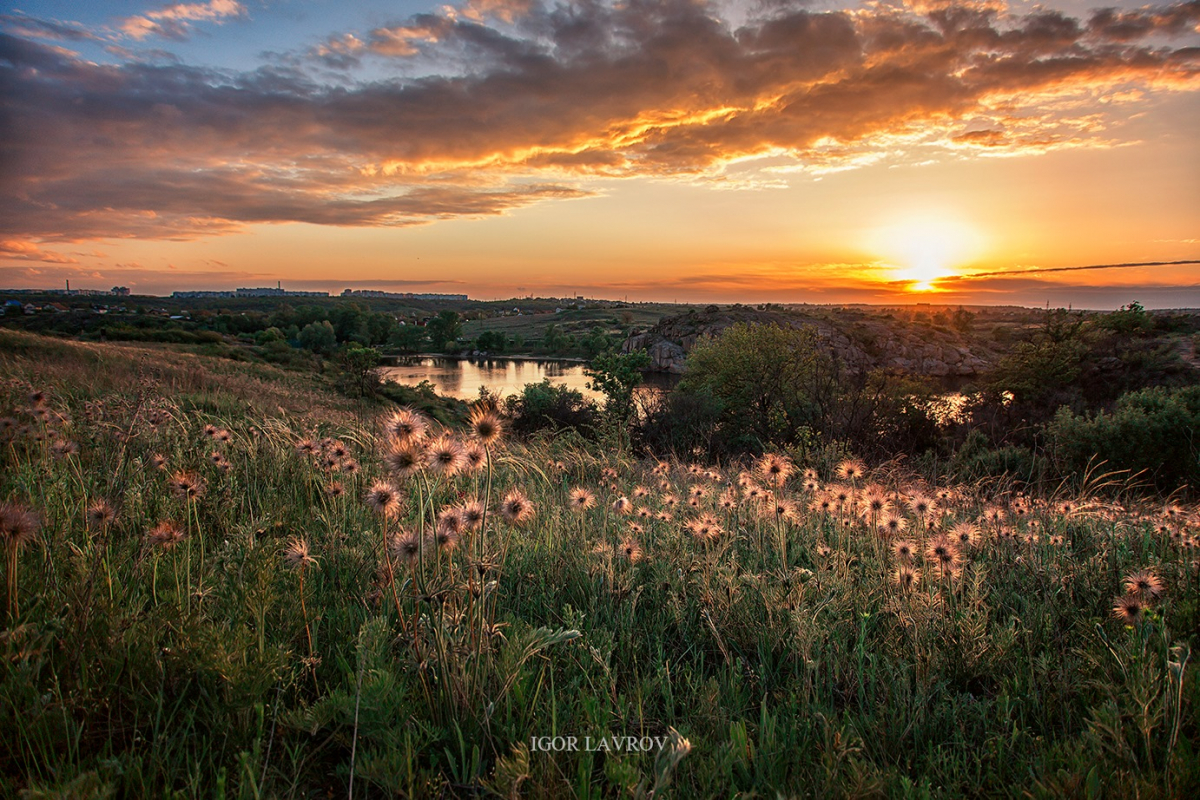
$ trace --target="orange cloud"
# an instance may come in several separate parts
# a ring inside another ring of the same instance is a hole
[[[1035,153],[1065,147],[1109,147],[1120,142],[1123,118],[1158,93],[1195,91],[1200,85],[1200,49],[1163,43],[1193,31],[1200,17],[1197,0],[1133,12],[1097,12],[1085,20],[1042,9],[1022,16],[1003,13],[999,4],[945,1],[821,13],[784,6],[735,28],[710,4],[688,0],[553,7],[517,0],[485,0],[445,14],[423,14],[364,34],[334,33],[304,61],[237,75],[180,64],[95,65],[21,37],[0,35],[0,55],[10,124],[0,134],[6,158],[0,174],[1,235],[42,239],[185,238],[225,233],[250,223],[296,221],[339,226],[404,226],[461,216],[490,216],[538,202],[584,197],[597,190],[583,180],[634,176],[679,177],[728,185],[735,164],[748,185],[767,185],[786,170],[831,171],[887,160]],[[350,71],[367,59],[432,65],[429,75],[324,85],[303,69],[334,65]],[[245,13],[234,0],[178,4],[140,17],[156,25],[214,21]]]

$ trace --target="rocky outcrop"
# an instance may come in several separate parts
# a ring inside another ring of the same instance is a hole
[[[856,309],[819,309],[815,310],[738,306],[722,308],[711,306],[705,310],[665,318],[648,331],[631,336],[622,346],[623,353],[644,349],[651,355],[651,371],[680,374],[684,371],[687,354],[701,337],[718,335],[726,328],[739,322],[815,328],[823,348],[850,368],[880,368],[939,378],[968,378],[985,371],[996,359],[996,353],[969,337],[948,327],[899,319],[886,314]]]

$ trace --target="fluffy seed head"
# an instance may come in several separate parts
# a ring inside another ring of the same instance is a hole
[[[499,441],[503,433],[503,423],[498,413],[492,408],[485,406],[474,408],[469,419],[469,426],[474,437],[485,447],[489,447]]]
[[[405,407],[398,410],[389,416],[384,423],[384,427],[386,434],[398,443],[416,442],[422,440],[427,434],[429,426],[427,418],[419,412],[413,409]]]
[[[374,482],[368,490],[365,497],[366,504],[374,511],[384,517],[394,516],[398,513],[400,505],[400,491],[392,484],[386,481],[380,480]]]
[[[531,520],[534,515],[534,508],[532,504],[522,491],[518,489],[512,489],[503,498],[500,509],[501,515],[508,524],[519,527]]]

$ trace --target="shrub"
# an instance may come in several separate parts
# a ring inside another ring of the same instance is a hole
[[[521,395],[509,397],[506,401],[506,412],[512,419],[512,428],[516,433],[528,434],[543,430],[556,430],[572,429],[584,434],[592,434],[599,420],[599,413],[595,403],[578,391],[562,385],[552,384],[547,378],[540,383],[526,385]]]
[[[1200,427],[1200,385],[1180,389],[1151,388],[1122,395],[1111,413],[1077,415],[1065,408],[1060,409],[1046,431],[1056,466],[1063,472],[1083,470],[1094,457],[1105,462],[1108,469],[1124,469],[1136,473],[1142,472],[1159,490],[1170,491],[1182,485],[1200,486],[1200,442],[1196,439]]]

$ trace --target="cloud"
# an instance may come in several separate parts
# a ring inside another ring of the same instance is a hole
[[[75,264],[79,261],[74,258],[42,249],[37,243],[26,240],[16,239],[2,239],[0,243],[0,261],[18,260],[57,264]]]
[[[192,22],[212,22],[221,23],[227,18],[247,17],[246,8],[236,0],[209,0],[209,3],[177,3],[158,10],[125,18],[119,25],[120,30],[128,37],[139,40],[154,36],[182,41],[189,38]]]
[[[1200,22],[1200,2],[1077,18],[1048,10],[1009,15],[998,3],[940,2],[817,12],[798,4],[774,3],[738,26],[722,18],[717,6],[695,0],[646,0],[545,5],[531,0],[487,0],[437,14],[421,14],[361,33],[335,32],[309,54],[254,71],[224,71],[162,61],[99,65],[22,36],[0,34],[0,88],[8,117],[0,132],[0,236],[50,239],[187,238],[225,233],[250,223],[291,222],[346,226],[411,226],[454,217],[497,215],[538,202],[584,197],[595,190],[588,180],[651,176],[729,185],[743,178],[756,187],[790,169],[824,172],[883,162],[923,161],[935,156],[1012,155],[1119,143],[1121,122],[1160,93],[1200,89],[1200,49],[1166,41],[1187,34]],[[186,34],[188,24],[245,15],[233,0],[173,5],[141,16],[158,35]],[[402,77],[370,80],[352,77],[368,61]],[[332,85],[318,77],[329,66],[343,71]]]

